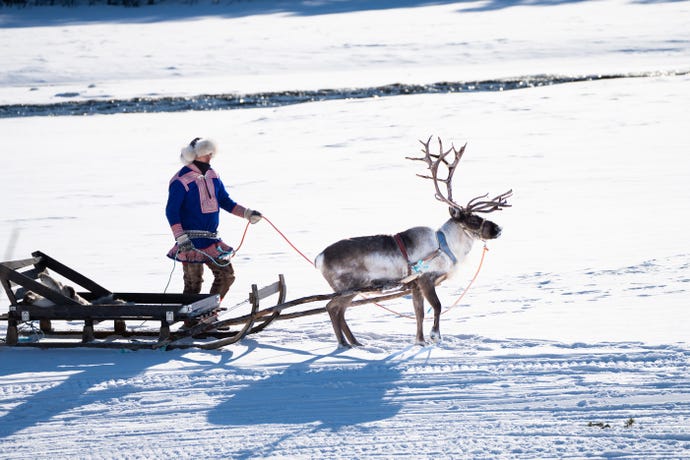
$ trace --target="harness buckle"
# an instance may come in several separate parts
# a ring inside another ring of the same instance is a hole
[[[416,273],[420,274],[429,269],[429,264],[427,264],[425,260],[419,260],[414,264],[410,264],[410,269],[415,273]]]

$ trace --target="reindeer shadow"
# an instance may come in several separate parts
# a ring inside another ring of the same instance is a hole
[[[208,415],[209,422],[216,425],[239,426],[270,424],[297,425],[312,425],[315,430],[327,430],[336,431],[346,427],[358,426],[391,418],[397,415],[402,407],[391,398],[401,378],[401,371],[392,355],[380,360],[371,361],[349,356],[339,350],[326,355],[312,355],[304,361],[290,365],[282,371],[248,386],[235,393],[230,399],[216,406]],[[317,361],[326,358],[337,358],[335,363],[314,365]],[[268,347],[289,353],[300,351],[269,346]]]

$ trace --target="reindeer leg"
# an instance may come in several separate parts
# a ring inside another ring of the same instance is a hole
[[[434,319],[432,328],[430,334],[431,339],[435,342],[439,342],[441,338],[440,333],[440,317],[442,305],[436,293],[434,281],[430,277],[422,276],[418,283],[422,292],[424,297],[434,309]]]
[[[337,340],[340,346],[345,346],[346,344],[345,340],[343,336],[341,324],[339,318],[339,310],[338,299],[333,299],[326,304],[326,309],[329,314],[333,329]]]
[[[416,321],[416,344],[422,346],[426,345],[424,338],[423,330],[424,308],[424,298],[421,290],[418,283],[415,283],[412,289],[412,293],[413,303]]]
[[[342,307],[340,311],[340,318],[339,318],[342,331],[347,339],[351,346],[363,346],[360,342],[359,343],[352,333],[345,319],[345,313],[347,308],[350,304],[354,296],[347,298],[347,304]]]
[[[345,297],[343,303],[339,312],[339,321],[341,329],[349,343],[348,347],[357,346],[363,346],[357,340],[352,333],[345,319],[345,313],[351,302],[355,295]]]
[[[355,338],[346,322],[345,321],[344,316],[345,308],[342,311],[343,318],[341,318],[341,327],[343,332],[349,343],[350,347],[362,346],[362,344]]]
[[[344,312],[354,296],[336,297],[327,303],[326,310],[328,311],[332,324],[336,338],[340,347],[347,348],[351,348],[351,346],[346,340],[343,331],[350,338],[354,339],[351,332],[344,319]]]

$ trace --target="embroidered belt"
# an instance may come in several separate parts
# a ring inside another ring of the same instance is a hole
[[[213,239],[219,239],[218,237],[218,233],[216,232],[212,232],[197,230],[186,230],[185,232],[191,240],[192,239],[200,238]]]

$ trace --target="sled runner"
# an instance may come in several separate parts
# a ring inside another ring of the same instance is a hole
[[[141,349],[170,349],[189,348],[214,349],[238,342],[248,335],[260,332],[275,320],[283,320],[324,313],[325,307],[313,307],[287,313],[285,310],[304,305],[327,301],[340,296],[355,294],[351,291],[307,296],[286,302],[286,283],[282,274],[277,281],[262,288],[253,285],[246,301],[250,312],[236,317],[225,317],[217,295],[201,294],[131,293],[113,292],[40,251],[35,251],[29,259],[0,262],[0,281],[10,302],[8,312],[0,316],[0,320],[8,322],[5,345],[50,348],[87,347]],[[410,292],[405,283],[388,286],[378,286],[356,292],[361,294],[378,293],[378,296],[355,301],[351,305],[359,305],[397,298]],[[127,322],[153,321],[161,324],[157,330],[142,330],[127,326]],[[275,305],[261,309],[260,301],[276,295]],[[75,284],[85,290],[79,292],[59,279]],[[184,322],[192,325],[171,330],[171,326]],[[240,327],[232,332],[229,327]]]

